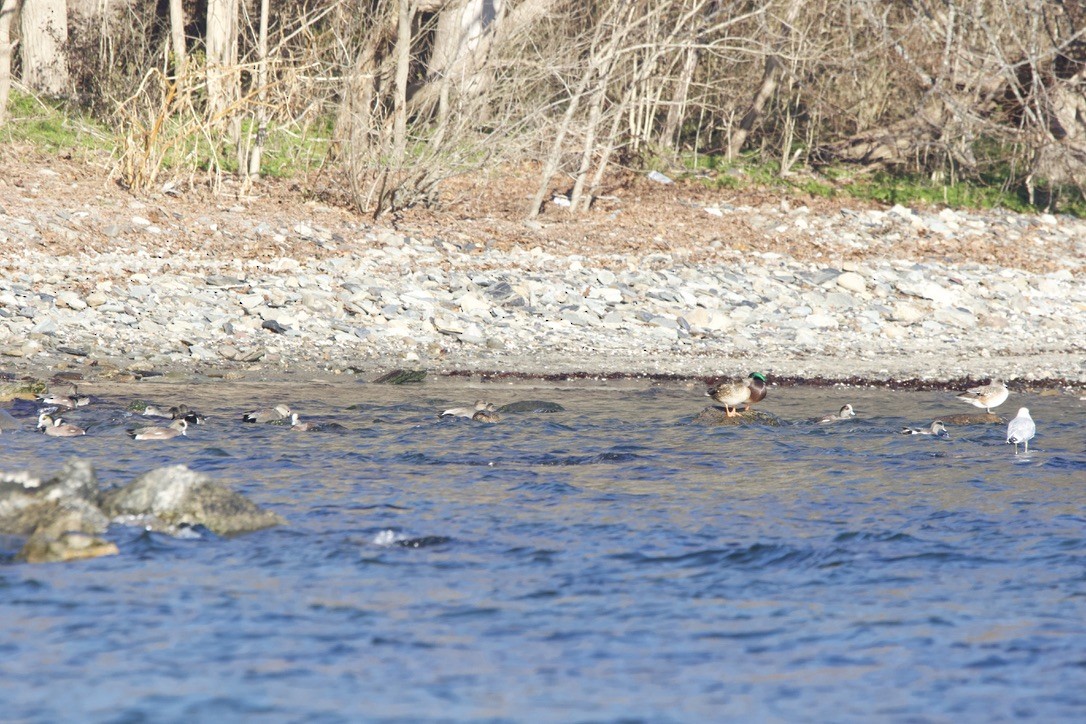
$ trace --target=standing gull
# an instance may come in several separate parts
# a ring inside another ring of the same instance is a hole
[[[1001,405],[1009,397],[1009,391],[1004,382],[1000,380],[993,380],[989,384],[971,388],[957,395],[957,398],[979,408],[984,408],[989,415],[992,408]]]
[[[1035,424],[1030,415],[1028,408],[1023,407],[1018,410],[1017,416],[1008,423],[1006,442],[1015,444],[1015,454],[1018,455],[1018,444],[1023,443],[1025,447],[1024,452],[1028,455],[1028,442],[1035,436],[1036,428]]]

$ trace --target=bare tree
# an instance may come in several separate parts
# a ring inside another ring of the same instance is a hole
[[[52,95],[61,95],[69,90],[68,62],[65,49],[68,33],[67,9],[65,0],[36,0],[23,3],[21,15],[21,42],[23,73],[23,83],[30,89]]]
[[[13,50],[13,43],[11,37],[11,28],[17,8],[19,0],[3,0],[0,10],[0,125],[3,125],[6,120],[11,81],[11,65]]]

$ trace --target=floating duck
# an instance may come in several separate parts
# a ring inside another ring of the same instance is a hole
[[[39,397],[41,405],[52,406],[69,410],[88,405],[91,401],[89,396],[80,396],[75,392],[70,396],[55,394],[50,394]]]
[[[923,428],[903,427],[900,434],[945,436],[949,438],[949,434],[943,420],[934,420],[928,428]]]
[[[256,423],[262,423],[277,422],[291,417],[291,409],[285,404],[278,404],[273,407],[252,411],[244,414],[242,417],[243,422]]]
[[[1006,442],[1015,444],[1015,454],[1018,455],[1018,444],[1021,443],[1025,445],[1025,453],[1028,453],[1028,442],[1035,436],[1036,428],[1035,423],[1031,417],[1028,408],[1023,407],[1018,410],[1016,417],[1012,419],[1008,425]]]
[[[43,413],[39,415],[37,427],[42,429],[45,435],[59,437],[69,437],[85,435],[86,433],[85,429],[63,422],[61,418],[54,419],[47,414]]]
[[[501,416],[495,409],[484,409],[475,412],[471,418],[474,421],[486,423],[496,423],[501,420]]]
[[[842,420],[845,420],[857,416],[851,404],[846,404],[841,407],[838,413],[827,414],[816,421],[821,424],[831,423]]]
[[[1005,402],[1009,395],[1009,391],[1004,382],[1000,380],[994,380],[988,384],[971,388],[957,395],[957,398],[979,408],[984,408],[987,413],[991,413],[991,408],[996,407]]]
[[[313,431],[317,429],[317,424],[309,421],[304,422],[300,421],[298,413],[292,412],[290,416],[291,422],[291,430],[300,431]]]
[[[130,431],[129,434],[134,440],[161,440],[170,439],[182,435],[186,435],[186,431],[189,423],[183,419],[178,419],[172,422],[167,427],[157,426],[145,427]]]
[[[762,400],[766,395],[766,378],[762,373],[753,372],[744,380],[723,382],[709,389],[705,394],[724,405],[726,417],[738,417],[737,407],[741,404],[745,405],[745,410],[749,410],[750,406]]]
[[[456,417],[473,418],[478,412],[486,412],[493,413],[497,411],[496,405],[482,400],[477,400],[472,407],[456,407],[447,409],[440,413],[439,417]]]

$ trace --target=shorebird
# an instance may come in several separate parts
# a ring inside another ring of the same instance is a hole
[[[987,413],[991,413],[991,408],[996,407],[1005,402],[1009,395],[1009,390],[1001,380],[993,380],[989,384],[971,388],[957,395],[957,398],[979,408],[984,408]]]
[[[43,413],[39,415],[37,427],[43,429],[44,434],[49,436],[64,437],[69,437],[85,435],[86,431],[84,429],[74,425],[63,422],[61,418],[54,419],[47,414]]]
[[[290,408],[284,404],[278,404],[271,408],[256,410],[246,413],[242,417],[243,422],[256,423],[260,423],[277,422],[289,418],[291,414]]]
[[[766,395],[766,379],[763,373],[753,372],[744,380],[722,382],[708,390],[705,394],[724,405],[726,417],[735,417],[739,414],[736,408],[741,404],[745,405],[745,410],[749,410],[750,406],[762,400]]]
[[[292,412],[290,416],[291,422],[291,430],[302,431],[312,431],[317,430],[317,424],[309,421],[301,422],[298,414]]]
[[[842,420],[845,420],[857,416],[851,404],[846,404],[840,408],[839,413],[828,414],[819,419],[818,423],[822,424],[827,423],[831,423]]]
[[[186,420],[182,419],[177,419],[170,423],[170,425],[165,427],[159,426],[145,427],[129,431],[129,435],[136,440],[162,440],[169,439],[186,434],[188,424]]]
[[[456,407],[447,409],[440,413],[439,417],[456,417],[473,418],[478,412],[496,412],[498,408],[492,403],[486,402],[482,400],[477,400],[472,407]]]
[[[934,420],[928,428],[923,428],[903,427],[900,434],[945,436],[949,438],[949,434],[943,421],[939,420]]]
[[[1025,447],[1024,453],[1028,454],[1028,442],[1035,436],[1036,428],[1035,424],[1030,415],[1028,408],[1023,407],[1018,410],[1017,416],[1009,422],[1007,432],[1007,443],[1013,443],[1015,446],[1015,454],[1018,455],[1018,444],[1023,443]]]

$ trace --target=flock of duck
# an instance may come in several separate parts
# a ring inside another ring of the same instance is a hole
[[[738,417],[740,405],[746,411],[766,397],[768,381],[763,373],[753,372],[745,379],[723,382],[710,388],[705,394],[723,405],[726,418]],[[143,416],[170,419],[168,424],[150,425],[129,429],[128,433],[134,440],[165,440],[186,435],[189,425],[203,423],[203,418],[183,404],[167,409],[148,404],[142,411]],[[39,398],[44,408],[40,411],[37,426],[47,435],[57,437],[71,437],[87,434],[85,429],[52,416],[57,410],[72,410],[89,404],[90,398],[73,391],[72,396],[49,395]],[[319,429],[315,423],[304,421],[284,403],[272,407],[250,411],[240,416],[243,422],[258,424],[276,423],[283,424],[289,419],[291,430],[304,431]],[[958,394],[957,398],[989,413],[1007,400],[1010,392],[1003,381],[994,380],[987,384],[970,388]],[[1020,444],[1028,454],[1029,441],[1035,436],[1036,427],[1027,407],[1022,407],[1008,425],[1006,443],[1014,443],[1016,456]],[[502,419],[495,404],[479,400],[472,406],[448,408],[441,412],[439,417],[467,418],[478,422],[495,423]],[[948,436],[946,425],[942,420],[935,420],[927,427],[902,427],[901,434]],[[857,415],[851,404],[845,404],[839,411],[819,418],[816,423],[827,424],[849,419]]]
[[[724,405],[726,417],[739,416],[738,406],[743,405],[745,410],[765,398],[767,390],[766,376],[755,371],[743,380],[724,382],[710,389],[706,395]],[[1002,380],[992,380],[987,384],[970,388],[958,394],[957,398],[990,414],[992,409],[1004,403],[1009,398],[1009,390]],[[1024,450],[1027,454],[1029,442],[1035,435],[1036,427],[1027,407],[1022,407],[1008,425],[1006,443],[1014,443],[1016,456],[1019,444],[1024,445]],[[901,434],[950,436],[943,420],[935,420],[927,427],[902,427]],[[856,415],[852,404],[846,404],[836,413],[829,414],[817,420],[821,425],[849,419]]]

